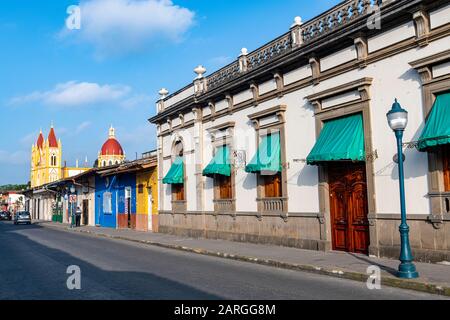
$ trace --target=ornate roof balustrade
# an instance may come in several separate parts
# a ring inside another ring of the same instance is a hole
[[[367,18],[367,24],[374,23],[377,16],[386,7],[405,0],[345,0],[318,16],[303,24],[298,16],[288,32],[258,49],[248,53],[247,49],[243,49],[238,59],[206,77],[202,76],[207,70],[200,66],[194,71],[199,75],[188,88],[190,92],[185,94],[188,90],[183,90],[168,96],[164,94],[158,102],[157,107],[158,114],[166,114],[173,109],[178,109],[181,105],[213,93],[218,89],[249,73],[260,69],[283,57],[303,48],[310,47],[317,41],[323,40],[335,33],[338,35],[341,29],[345,30],[354,25],[360,26]]]
[[[247,58],[248,62],[247,72],[257,68],[262,65],[266,64],[271,60],[291,50],[292,46],[292,40],[291,33],[288,33],[257,50],[249,54]]]
[[[218,87],[222,84],[227,82],[233,79],[239,75],[240,71],[239,65],[238,61],[236,61],[210,75],[207,79],[207,87],[208,89],[212,89]]]
[[[302,39],[304,44],[308,43],[314,40],[330,33],[344,26],[349,24],[358,18],[367,16],[373,13],[375,8],[383,3],[387,3],[389,1],[371,0],[350,0],[344,2],[301,26],[302,32]]]
[[[262,47],[248,54],[244,66],[238,60],[212,74],[206,78],[207,87],[205,91],[211,90],[238,77],[242,73],[250,71],[264,65],[272,60],[289,52],[301,46],[312,42],[351,23],[359,18],[368,16],[374,13],[375,8],[383,3],[391,3],[397,0],[386,1],[378,0],[347,0],[329,10],[317,17],[303,24],[299,24],[293,27],[291,32],[285,34]],[[293,35],[296,29],[300,29],[300,38],[296,39]]]

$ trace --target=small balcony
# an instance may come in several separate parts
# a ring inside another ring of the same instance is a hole
[[[235,200],[233,199],[217,199],[219,200],[214,200],[214,209],[216,213],[223,214],[230,213],[234,213],[236,209],[235,208]]]
[[[271,214],[281,214],[287,211],[287,198],[281,197],[277,198],[263,198],[257,199],[258,203],[259,212]]]
[[[187,201],[183,200],[175,200],[177,201],[172,201],[172,212],[175,213],[181,213],[185,214],[187,210]]]
[[[435,193],[429,193],[428,197],[429,196],[432,202],[433,214],[434,215],[441,215],[450,214],[450,192],[437,192]]]

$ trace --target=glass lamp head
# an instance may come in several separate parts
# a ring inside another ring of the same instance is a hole
[[[394,131],[402,130],[402,131],[406,129],[408,122],[408,112],[402,108],[400,104],[398,102],[396,98],[395,101],[393,105],[391,110],[387,113],[387,117],[388,123],[391,129]]]

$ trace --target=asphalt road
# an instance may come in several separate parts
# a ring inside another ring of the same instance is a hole
[[[306,299],[310,300],[349,299],[443,299],[443,297],[399,289],[384,287],[380,290],[368,290],[365,284],[357,282],[295,271],[291,271],[235,261],[187,253],[123,241],[106,239],[35,226],[15,226],[10,223],[0,222],[0,300],[19,299],[177,299],[197,300],[220,299]],[[69,276],[66,272],[70,265],[79,266],[81,271],[81,290],[68,290],[66,283]]]

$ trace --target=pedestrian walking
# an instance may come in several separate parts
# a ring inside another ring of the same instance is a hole
[[[82,214],[81,209],[80,207],[77,207],[76,212],[76,227],[80,227],[81,215]]]

